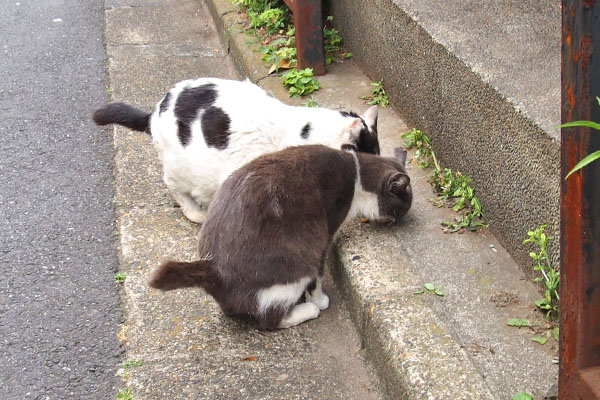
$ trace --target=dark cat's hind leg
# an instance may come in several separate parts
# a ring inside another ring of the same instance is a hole
[[[259,324],[262,329],[283,329],[292,327],[319,316],[320,310],[318,306],[311,302],[298,303],[312,280],[310,277],[305,277],[296,282],[285,284],[277,284],[259,291],[256,296],[257,300],[257,310],[256,314]]]
[[[321,311],[326,310],[329,306],[329,297],[323,293],[322,288],[322,277],[318,276],[308,285],[304,294],[306,301],[309,302],[314,303]]]
[[[306,302],[304,303],[297,304],[291,308],[291,309],[280,321],[277,327],[279,329],[283,329],[292,327],[300,324],[306,321],[317,318],[320,313],[319,307],[311,302]]]

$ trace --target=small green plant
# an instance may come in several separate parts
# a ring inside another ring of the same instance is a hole
[[[318,107],[318,104],[316,100],[315,100],[313,96],[310,96],[308,100],[304,103],[304,106],[312,108],[317,107]]]
[[[424,168],[429,168],[434,166],[433,159],[433,153],[430,139],[421,131],[414,128],[401,136],[405,141],[405,146],[408,148],[416,148],[414,159],[419,167]]]
[[[119,283],[124,283],[126,279],[126,273],[117,273],[115,276],[115,281]]]
[[[283,75],[284,82],[284,86],[288,88],[291,97],[303,96],[312,93],[320,88],[319,82],[312,78],[313,76],[313,70],[310,68],[306,68],[302,70],[298,70],[293,67],[290,71]]]
[[[451,206],[454,211],[461,212],[461,215],[451,222],[445,221],[441,223],[446,232],[459,232],[463,230],[469,230],[474,231],[487,225],[482,221],[484,217],[481,204],[475,194],[474,190],[470,185],[472,179],[458,172],[454,172],[448,168],[441,168],[432,148],[431,140],[420,130],[414,129],[400,136],[405,140],[405,148],[416,148],[414,160],[419,167],[424,168],[434,167],[429,179],[437,195],[437,199],[430,200],[438,207]]]
[[[132,400],[133,398],[133,396],[130,389],[120,389],[117,394],[117,400]]]
[[[385,107],[390,103],[383,87],[383,79],[378,82],[372,82],[371,84],[374,88],[369,96],[362,96],[361,99],[368,100],[367,105],[379,105]]]
[[[531,337],[530,340],[538,343],[542,345],[544,345],[550,338],[552,334],[551,331],[545,331],[547,332],[543,335]]]
[[[506,321],[508,326],[521,327],[531,327],[531,323],[528,319],[514,318],[510,318]]]
[[[128,371],[132,368],[134,368],[142,366],[143,364],[142,362],[135,360],[130,360],[124,363],[123,363],[122,367],[123,371],[122,378],[125,382],[128,376]]]
[[[327,66],[336,60],[335,53],[341,50],[342,38],[338,30],[335,28],[328,29],[326,25],[323,29],[323,35],[325,55],[325,59]],[[333,16],[327,16],[327,22],[331,23],[333,20]]]
[[[594,161],[600,159],[600,150],[598,150],[585,157],[575,165],[573,169],[568,173],[565,179],[569,178],[570,175]],[[600,124],[590,121],[575,121],[560,125],[561,128],[574,127],[588,127],[600,131]],[[600,97],[595,97],[599,105],[600,107]]]
[[[519,393],[511,398],[511,400],[534,400],[534,397],[531,395],[523,391]]]
[[[553,238],[547,236],[544,232],[546,225],[542,225],[534,231],[527,232],[528,237],[523,242],[523,244],[534,243],[538,248],[539,252],[530,252],[529,256],[537,262],[534,270],[539,271],[543,275],[534,279],[535,282],[544,282],[545,290],[544,297],[536,301],[535,304],[538,308],[545,312],[547,319],[552,320],[557,319],[559,312],[559,296],[558,292],[560,283],[560,274],[551,265],[547,249],[548,241]]]
[[[559,327],[555,327],[553,328],[548,330],[543,334],[530,338],[530,340],[538,343],[542,345],[543,345],[548,342],[548,340],[552,337],[554,337],[555,341],[559,343]]]
[[[463,214],[451,222],[443,222],[442,225],[445,226],[447,231],[454,232],[462,229],[473,230],[487,226],[481,220],[483,216],[481,205],[478,199],[475,195],[474,189],[470,186],[472,179],[458,172],[453,173],[448,167],[442,171],[435,168],[430,177],[430,181],[438,194],[438,199],[433,202],[439,206],[450,205],[454,211],[459,211],[464,210]]]
[[[233,0],[233,3],[241,7],[251,11],[259,13],[273,7],[277,7],[281,5],[281,0]]]
[[[285,11],[280,8],[270,8],[260,13],[256,13],[252,11],[248,11],[248,15],[251,27],[256,29],[259,28],[265,28],[267,34],[273,34],[284,29],[287,25],[287,16]]]
[[[550,327],[550,329],[547,328],[548,324],[541,324],[538,322],[533,323],[529,321],[531,320],[520,318],[509,318],[507,321],[507,325],[519,328],[529,328],[536,335],[531,337],[530,336],[530,340],[537,343],[541,345],[545,345],[552,336],[558,343],[559,339],[559,327]]]
[[[426,291],[430,293],[433,293],[441,297],[445,296],[445,294],[443,291],[443,287],[441,286],[436,287],[434,284],[430,283],[425,283],[424,285],[424,289],[420,289],[415,291],[414,294],[422,294]]]
[[[130,368],[139,367],[143,365],[144,364],[140,361],[136,360],[130,360],[122,364],[123,369],[126,370]]]
[[[267,45],[261,46],[260,52],[262,53],[262,61],[275,66],[275,72],[278,72],[280,67],[284,61],[287,61],[286,67],[297,63],[297,49],[294,47],[289,47],[290,43],[290,39],[281,38],[275,40]]]

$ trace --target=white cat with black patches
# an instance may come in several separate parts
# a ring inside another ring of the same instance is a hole
[[[374,220],[383,219],[400,220],[408,211],[412,202],[412,190],[404,166],[407,152],[399,151],[396,158],[387,158],[364,153],[341,151],[318,145],[293,147],[259,157],[231,174],[218,191],[200,233],[199,246],[199,260],[194,262],[166,262],[159,267],[149,282],[150,286],[164,290],[171,290],[185,287],[201,287],[216,300],[225,314],[249,317],[262,329],[289,328],[316,317],[329,306],[329,298],[322,291],[322,279],[325,260],[335,234],[344,221],[362,215]]]
[[[256,157],[292,146],[308,144],[320,144],[337,149],[353,147],[362,152],[379,154],[379,145],[377,135],[377,110],[375,106],[368,109],[362,117],[352,112],[342,112],[321,108],[310,108],[289,106],[270,96],[263,90],[249,81],[236,81],[211,78],[196,79],[177,83],[156,106],[154,112],[150,114],[123,103],[111,103],[97,110],[92,117],[98,125],[119,124],[131,129],[151,134],[155,147],[162,157],[164,180],[187,218],[198,223],[203,222],[206,209],[221,183],[234,171]]]

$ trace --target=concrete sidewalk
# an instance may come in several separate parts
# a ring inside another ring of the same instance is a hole
[[[409,166],[415,195],[414,207],[403,225],[391,227],[352,222],[341,233],[325,286],[333,306],[315,320],[286,331],[260,332],[224,317],[212,299],[199,290],[184,290],[166,294],[147,288],[146,278],[163,259],[194,259],[196,251],[198,227],[184,219],[162,182],[159,162],[147,136],[118,128],[113,131],[116,154],[116,202],[121,248],[121,269],[128,274],[123,293],[127,319],[120,336],[127,348],[126,359],[140,361],[143,365],[123,370],[125,383],[136,399],[226,399],[336,398],[353,399],[386,398],[397,399],[506,399],[522,391],[543,395],[556,379],[557,367],[551,362],[557,346],[552,342],[542,346],[532,342],[530,330],[506,327],[506,318],[517,317],[542,322],[541,314],[534,313],[532,303],[540,295],[490,232],[443,235],[439,221],[452,219],[452,210],[434,208],[428,200],[432,195],[425,171]],[[282,100],[301,105],[304,99],[289,100],[280,78],[267,76],[267,70],[238,24],[240,17],[228,0],[198,1],[106,0],[106,36],[110,85],[114,98],[149,110],[172,84],[187,77],[214,76],[234,79],[248,76]],[[331,65],[326,76],[318,78],[323,87],[314,95],[320,106],[362,112],[368,107],[359,97],[370,93],[371,82],[352,61]],[[400,134],[409,129],[391,108],[380,109],[379,130],[384,154],[401,145]],[[427,281],[444,286],[445,297],[412,294]]]
[[[116,128],[114,132],[116,174],[116,206],[119,230],[122,269],[127,275],[123,290],[123,305],[126,317],[120,336],[126,348],[125,364],[132,364],[121,371],[124,379],[123,388],[129,388],[134,400],[147,399],[371,399],[381,399],[376,379],[365,363],[359,339],[337,291],[328,280],[325,288],[331,299],[331,307],[314,323],[283,331],[262,332],[223,316],[215,302],[201,290],[183,290],[165,293],[149,288],[146,283],[150,273],[165,259],[191,260],[196,257],[198,226],[185,219],[164,185],[157,155],[147,135]],[[211,76],[234,79],[240,78],[218,37],[213,21],[203,3],[195,0],[172,1],[119,0],[106,2],[106,37],[110,85],[113,99],[126,101],[149,111],[174,83],[185,78]]]

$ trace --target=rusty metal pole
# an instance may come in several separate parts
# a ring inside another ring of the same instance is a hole
[[[297,58],[299,69],[312,68],[314,75],[325,75],[326,71],[323,38],[323,25],[321,0],[284,0],[285,4],[289,7],[293,14],[296,36]]]
[[[600,399],[600,160],[592,163],[565,180],[566,175],[578,161],[592,152],[600,149],[600,132],[584,127],[562,128],[561,135],[561,238],[560,336],[559,399],[569,400],[582,399],[588,400]],[[580,120],[600,121],[600,107],[595,97],[600,95],[600,0],[562,0],[562,97],[561,118],[563,123]]]

